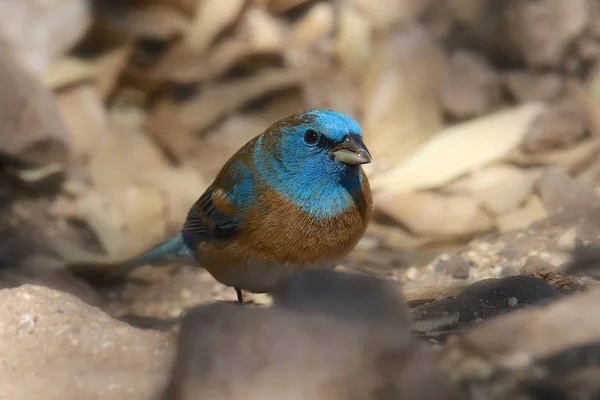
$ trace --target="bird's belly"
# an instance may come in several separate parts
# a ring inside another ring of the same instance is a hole
[[[314,268],[333,268],[338,264],[338,260],[331,260],[307,263],[287,263],[259,260],[251,258],[224,257],[210,258],[199,257],[201,265],[218,281],[224,285],[237,288],[256,293],[262,293],[271,292],[278,283],[298,271]]]

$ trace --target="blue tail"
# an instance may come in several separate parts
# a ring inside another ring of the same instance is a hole
[[[154,265],[172,262],[194,262],[194,256],[193,252],[188,246],[181,235],[178,235],[158,245],[139,256],[123,264],[115,271],[110,274],[109,277],[124,275],[141,266],[148,265]]]

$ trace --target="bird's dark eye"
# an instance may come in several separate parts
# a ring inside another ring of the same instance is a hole
[[[306,144],[313,145],[319,142],[319,134],[315,131],[310,129],[305,132],[304,136],[304,140]]]

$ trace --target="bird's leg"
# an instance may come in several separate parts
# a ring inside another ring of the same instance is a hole
[[[235,289],[237,296],[237,300],[239,304],[243,304],[243,297],[242,290],[239,288],[235,288]]]

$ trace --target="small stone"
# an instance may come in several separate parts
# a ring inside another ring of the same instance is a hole
[[[567,173],[557,168],[553,168],[545,171],[535,185],[538,193],[548,214],[551,215],[568,212],[572,217],[573,222],[579,222],[582,216],[600,204],[600,199],[592,188],[576,180]]]
[[[499,104],[501,97],[500,81],[498,76],[485,59],[476,54],[464,51],[458,51],[451,55],[445,82],[443,98],[445,111],[454,118],[463,119],[485,114]]]
[[[411,267],[409,268],[408,268],[405,274],[405,277],[410,280],[414,282],[417,278],[418,274],[418,269],[415,267]]]
[[[519,304],[519,302],[517,298],[515,297],[510,297],[507,299],[507,303],[509,307],[513,307]]]
[[[576,246],[577,232],[576,228],[570,228],[558,239],[557,243],[557,247],[562,250],[568,251],[572,251]]]
[[[451,275],[454,279],[467,279],[469,276],[471,263],[459,255],[455,255],[443,262],[447,274]]]
[[[496,48],[502,55],[525,61],[529,67],[558,66],[561,62],[570,43],[585,30],[589,20],[589,0],[539,0],[535,1],[525,0],[514,0],[497,7],[500,15],[500,22],[494,36]]]
[[[569,101],[563,101],[552,106],[545,112],[534,120],[525,136],[522,146],[525,151],[532,153],[541,152],[553,149],[565,147],[581,139],[587,132],[585,116],[577,104]]]
[[[509,72],[505,76],[505,83],[508,89],[515,99],[521,103],[533,101],[550,101],[556,99],[560,94],[563,89],[564,83],[563,79],[559,74],[553,73],[537,74],[524,71]]]

